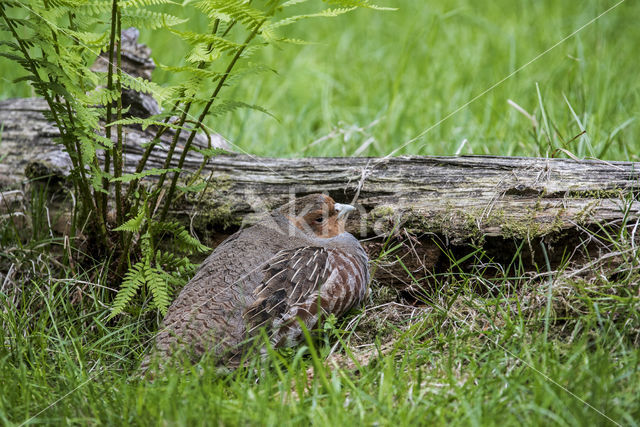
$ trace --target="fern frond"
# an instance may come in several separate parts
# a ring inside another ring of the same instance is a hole
[[[197,252],[203,253],[211,250],[212,249],[203,244],[197,239],[190,235],[190,234],[187,230],[183,228],[176,236],[179,242],[183,243],[184,247]]]
[[[253,30],[259,26],[266,18],[263,12],[251,7],[248,2],[240,0],[202,0],[195,3],[195,6],[208,16],[212,20],[219,19],[224,22],[235,21],[239,22],[245,26],[248,30]]]
[[[205,63],[209,63],[213,62],[217,60],[221,57],[222,53],[221,51],[213,49],[208,49],[206,45],[198,44],[192,48],[185,58],[187,62],[194,64]]]
[[[144,9],[138,9],[134,10],[126,10],[122,12],[122,24],[126,26],[133,26],[137,28],[146,28],[151,29],[166,28],[188,22],[188,19],[181,18],[167,13],[157,12]]]
[[[25,81],[31,82],[33,84],[38,84],[39,80],[35,77],[31,75],[25,75],[27,76],[22,76],[17,78],[12,81],[13,83],[17,83]]]
[[[153,176],[162,175],[171,172],[177,172],[181,170],[177,168],[162,169],[160,168],[153,168],[151,169],[145,170],[139,173],[124,174],[121,176],[109,179],[112,182],[122,182],[126,183],[149,176]]]
[[[292,6],[308,2],[309,0],[291,0],[284,2],[281,6],[282,8],[286,8]]]
[[[305,14],[288,17],[274,22],[269,24],[264,28],[271,30],[293,24],[299,21],[311,18],[322,17],[336,17],[354,10],[358,7],[353,6],[351,7],[347,7],[330,9],[326,9],[320,12],[311,14]]]
[[[364,8],[382,11],[393,11],[398,9],[396,8],[388,7],[384,7],[373,4],[370,0],[324,0],[327,4],[331,5],[335,5],[341,7],[347,7]]]
[[[107,126],[124,125],[140,125],[144,131],[147,127],[152,126],[166,127],[172,129],[176,129],[191,130],[189,127],[181,126],[174,124],[170,122],[165,122],[161,120],[157,120],[158,116],[153,116],[148,118],[132,117],[122,119],[111,122],[107,124]]]
[[[168,274],[161,270],[156,268],[148,267],[150,268],[145,268],[145,279],[147,287],[151,291],[153,304],[163,315],[165,315],[170,303],[169,298],[169,290],[167,284],[167,278]]]
[[[21,50],[18,44],[12,41],[8,40],[0,40],[0,46],[6,46],[8,47],[15,52],[16,52],[21,56],[20,54]],[[30,45],[26,46],[29,47],[33,47]]]
[[[150,266],[152,254],[154,253],[152,248],[153,246],[152,238],[151,234],[147,228],[147,231],[140,236],[140,242],[141,252],[145,258],[147,262]]]
[[[178,246],[186,252],[204,252],[212,250],[197,239],[191,236],[184,226],[174,221],[170,222],[154,222],[151,226],[152,232],[155,234],[159,234],[163,232],[167,232],[173,234],[177,241]]]
[[[179,101],[180,103],[184,99],[186,99],[197,94],[201,92],[203,83],[207,80],[201,75],[199,74],[192,74],[186,78],[184,82],[174,86],[167,89],[171,95],[173,102]]]
[[[124,9],[129,8],[138,8],[148,6],[153,6],[165,4],[176,4],[176,2],[172,0],[127,0],[119,2],[119,6]]]
[[[17,0],[3,0],[3,2],[2,6],[8,8],[19,8],[24,7],[24,4]]]
[[[87,103],[92,104],[96,104],[105,106],[111,104],[117,100],[120,96],[119,92],[115,90],[110,90],[106,88],[102,87],[86,93],[86,99]]]
[[[160,64],[159,68],[172,73],[186,73],[194,76],[198,76],[199,79],[206,79],[210,81],[215,81],[222,77],[224,73],[214,71],[196,67],[188,65],[182,66],[169,66]]]
[[[145,274],[145,261],[140,261],[131,267],[125,275],[123,281],[113,302],[111,312],[107,319],[109,320],[123,312],[127,305],[139,289],[146,283]]]
[[[108,149],[113,148],[113,142],[111,139],[107,138],[106,137],[96,133],[92,135],[92,136],[97,144],[101,145],[104,149]]]
[[[78,7],[76,11],[78,14],[86,16],[91,15],[105,15],[111,11],[112,7],[112,0],[94,0]]]
[[[7,52],[0,52],[0,56],[4,57],[19,64],[22,68],[28,71],[30,71],[30,67],[31,63],[20,54],[15,54]],[[33,60],[36,64],[40,62],[42,62],[38,60]]]
[[[52,9],[60,9],[65,8],[69,9],[72,8],[76,8],[86,3],[88,0],[48,0],[46,3],[47,6]]]
[[[156,265],[166,273],[166,278],[169,285],[174,286],[183,286],[197,269],[199,265],[191,263],[189,259],[185,256],[181,257],[172,253],[157,251],[156,256]]]
[[[80,15],[84,14],[95,15],[104,15],[110,13],[112,6],[112,0],[91,0],[80,6],[78,11]],[[124,11],[128,12],[132,10],[148,6],[152,6],[164,4],[174,4],[175,2],[171,0],[128,0],[119,2],[119,8]]]
[[[118,231],[137,232],[141,231],[143,223],[146,213],[144,209],[141,209],[134,218],[132,218],[126,221],[119,226],[114,229],[114,231]]]
[[[90,179],[91,185],[95,192],[99,192],[104,194],[108,194],[103,185],[103,177],[107,177],[111,175],[107,174],[99,168],[92,164],[90,170],[91,170]]]
[[[81,150],[81,157],[84,164],[90,164],[95,157],[96,153],[96,148],[92,139],[82,134],[79,138]]]
[[[170,29],[171,32],[175,34],[183,40],[193,45],[202,44],[209,46],[209,49],[219,50],[221,52],[239,49],[242,45],[218,36],[210,34],[206,34],[189,31],[179,31],[174,29]]]
[[[150,94],[162,101],[168,98],[169,92],[167,89],[162,87],[157,84],[140,77],[134,77],[130,75],[124,73],[120,76],[122,76],[122,86],[124,87],[138,92]]]
[[[180,272],[181,274],[190,272],[197,268],[197,265],[190,262],[189,258],[185,256],[179,256],[174,253],[158,250],[156,253],[156,265],[160,266],[166,271],[174,270]]]
[[[87,31],[77,31],[69,29],[65,29],[65,34],[70,37],[82,44],[87,46],[96,47],[104,47],[108,41],[108,33],[103,32],[99,33]]]

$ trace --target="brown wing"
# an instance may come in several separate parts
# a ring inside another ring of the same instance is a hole
[[[264,281],[255,291],[256,301],[247,308],[244,315],[248,335],[253,336],[264,326],[274,347],[297,344],[302,338],[302,330],[299,320],[309,329],[313,329],[321,317],[332,313],[339,316],[364,299],[368,278],[367,266],[344,251],[327,249],[320,247],[304,247],[293,250],[280,251],[270,265],[264,269]]]

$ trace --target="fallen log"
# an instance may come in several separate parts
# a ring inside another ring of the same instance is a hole
[[[372,258],[376,258],[386,243],[388,248],[401,241],[400,250],[377,273],[377,278],[404,288],[412,283],[407,272],[439,271],[450,267],[452,261],[445,254],[461,256],[480,246],[495,263],[508,264],[517,248],[521,249],[527,268],[536,271],[545,270],[545,252],[552,267],[559,265],[570,252],[579,263],[596,251],[607,250],[591,233],[601,227],[637,226],[640,205],[637,200],[639,163],[586,160],[477,156],[449,157],[325,158],[282,159],[230,154],[210,158],[200,175],[207,185],[202,192],[184,197],[174,204],[170,215],[191,226],[193,231],[212,246],[240,227],[254,222],[257,217],[297,195],[325,192],[339,202],[354,203],[357,207],[348,224],[349,230],[364,240]],[[45,105],[38,99],[0,101],[0,121],[4,128],[0,145],[0,188],[5,196],[0,202],[4,215],[28,187],[24,184],[46,177],[48,182],[64,183],[71,171],[68,156],[54,140],[58,131],[43,119],[41,112]],[[141,144],[149,140],[154,131],[129,126],[125,140],[126,172],[132,172],[142,152]],[[149,160],[149,167],[161,167],[170,135],[158,146]],[[187,155],[184,170],[196,171],[204,160],[198,152]],[[56,210],[71,210],[71,204],[57,202]],[[208,146],[207,138],[199,138],[198,146]],[[221,147],[225,142],[220,139],[213,142]],[[57,231],[65,232],[64,224]]]

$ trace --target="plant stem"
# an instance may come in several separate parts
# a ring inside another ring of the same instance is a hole
[[[159,128],[151,143],[147,147],[136,167],[136,174],[142,172],[151,153],[161,135],[168,130],[167,126]],[[125,199],[125,203],[127,203],[137,188],[139,181],[138,179],[134,179],[129,185]],[[180,101],[176,101],[170,111],[170,112],[164,120],[164,123],[168,123],[172,113],[176,111],[180,105]],[[211,34],[216,35],[221,21],[217,18],[214,22]],[[176,136],[175,134],[171,145],[175,148],[181,129],[176,129]],[[185,108],[188,112],[184,112],[179,120],[185,119],[192,104],[187,103]],[[206,62],[202,61],[198,64],[198,68],[205,68]],[[128,207],[124,210],[128,212]],[[180,126],[184,124],[183,120]],[[212,47],[209,44],[209,49]]]
[[[105,221],[106,215],[106,200],[103,202],[100,192],[94,190],[93,195],[94,203],[95,203],[99,237],[106,249],[108,245]],[[64,105],[69,122],[71,131],[66,131],[74,136],[77,135],[79,129],[76,125],[72,108],[68,98],[64,98]],[[82,148],[77,137],[74,137],[78,162],[81,166],[80,172],[82,180],[86,182],[87,179],[85,174],[84,165],[82,162]],[[55,31],[51,30],[51,34],[54,41],[54,49],[57,55],[60,55],[58,40]],[[94,154],[92,162],[95,170],[101,170],[97,158]],[[55,100],[60,106],[63,102],[59,95],[55,95]],[[43,58],[46,52],[42,51]]]
[[[119,95],[117,101],[117,120],[122,120],[122,84],[121,55],[121,13],[118,9],[117,14],[116,30],[118,35],[117,42],[117,73],[116,90]],[[118,178],[122,176],[123,160],[123,141],[122,124],[117,124],[117,139],[116,150],[114,158],[114,176]],[[122,183],[117,180],[115,184],[116,210],[116,224],[119,225],[123,222],[122,189]]]
[[[76,135],[78,130],[74,121],[73,111],[69,102],[68,98],[64,98],[64,102],[60,97],[57,93],[53,98],[58,105],[64,105],[69,122],[71,131],[67,130],[67,134]],[[78,164],[83,166],[80,168],[82,180],[86,180],[86,176],[83,174],[84,170],[84,166],[82,163],[82,157],[81,146],[77,138],[75,138],[76,154],[78,160]],[[101,200],[100,193],[94,191],[93,196],[96,209],[98,216],[105,207],[101,205]],[[57,55],[60,55],[59,45],[56,33],[50,28],[51,35],[54,42],[54,49]],[[99,169],[98,160],[94,155],[93,159],[94,167]],[[106,229],[102,225],[99,229],[101,234],[106,234]],[[45,52],[41,48],[41,53],[44,58]],[[48,79],[52,79],[50,75]],[[58,66],[60,66],[59,61],[58,62]]]
[[[169,169],[171,161],[184,124],[187,120],[188,113],[192,105],[191,101],[186,103],[178,122],[178,127],[175,131],[175,133],[169,148],[165,162],[163,166],[164,169]],[[157,191],[155,196],[152,197],[152,209],[155,209],[159,192],[166,178],[166,173],[163,173],[160,177],[156,187]],[[219,25],[219,19],[216,19],[213,26],[212,32],[213,36],[217,33]],[[206,61],[202,61],[198,64],[198,68],[203,69],[206,65]],[[145,162],[151,147],[149,147],[145,154]],[[199,120],[198,123],[201,127],[203,121]],[[211,48],[211,43],[208,47]]]
[[[138,174],[143,170],[153,149],[159,140],[159,138],[170,128],[167,126],[161,126],[156,133],[154,137],[147,146],[143,154],[136,167],[135,173]],[[135,178],[129,185],[124,201],[125,205],[123,211],[128,212],[130,211],[129,206],[131,198],[138,187],[139,179]],[[176,101],[164,121],[166,124],[179,105],[180,101]]]
[[[34,61],[29,54],[27,49],[22,40],[17,33],[11,21],[7,16],[5,12],[5,6],[0,2],[0,14],[10,30],[30,68],[31,74],[39,80],[40,91],[47,103],[57,127],[60,131],[63,144],[69,153],[75,170],[84,176],[83,169],[80,164],[80,160],[77,156],[78,152],[76,152],[76,156],[71,155],[75,150],[71,144],[69,132],[65,124],[59,117],[55,107],[57,104],[54,102],[44,84],[43,80],[40,76]],[[88,185],[85,179],[79,181],[80,194],[82,195],[86,206],[92,206],[94,205]]]
[[[107,91],[113,91],[113,63],[115,46],[116,28],[116,20],[118,8],[118,0],[112,0],[111,23],[110,38],[108,50],[109,50],[109,55],[107,73]],[[112,104],[110,101],[106,106],[106,120],[105,135],[107,139],[111,140],[111,126],[109,125],[112,121]],[[111,153],[105,149],[104,172],[108,175],[110,171],[110,163]],[[103,195],[103,202],[106,207],[109,188],[109,181],[107,177],[103,177],[103,186],[107,193]],[[114,159],[116,155],[115,151],[116,148],[112,148]]]
[[[236,52],[224,73],[219,80],[217,85],[200,115],[197,120],[198,123],[202,124],[212,105],[216,99],[226,80],[239,59],[242,53],[256,35],[266,20],[266,19],[258,24],[247,37],[244,43]],[[178,171],[174,172],[169,191],[164,204],[159,221],[164,221],[168,212],[170,206],[172,202],[173,196],[186,156],[197,133],[197,126],[191,132],[182,152],[178,165]],[[161,186],[160,180],[157,189],[159,190]]]
[[[103,216],[101,213],[100,209],[106,209],[105,205],[101,205],[101,193],[94,190],[94,201],[96,208],[96,216],[99,234],[99,237],[105,249],[108,248],[108,242],[106,224]],[[81,161],[82,157],[82,148],[77,138],[74,137],[78,162],[81,165],[80,170],[81,178],[82,182],[86,183],[87,179],[85,172],[84,166]],[[67,113],[73,130],[77,129],[74,122],[73,113],[69,101],[65,98],[65,104],[67,109]],[[94,154],[93,159],[93,166],[96,170],[100,169],[97,157]]]
[[[124,271],[124,267],[128,264],[124,262],[129,260],[130,250],[131,245],[133,238],[133,233],[129,232],[125,232],[123,236],[123,249],[117,264],[116,271],[115,270],[116,277],[122,277]],[[137,211],[139,209],[140,201],[144,198],[142,197],[136,198],[136,202],[134,208],[133,206],[133,211]]]

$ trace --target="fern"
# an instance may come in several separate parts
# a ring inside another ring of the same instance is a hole
[[[164,4],[171,4],[175,2],[172,0],[125,0],[120,3],[120,7],[127,9],[128,8],[139,8],[147,6],[154,6]]]
[[[175,2],[169,0],[0,0],[0,30],[9,34],[9,40],[0,41],[0,55],[10,59],[25,70],[26,75],[17,80],[29,82],[37,94],[45,99],[49,108],[44,114],[59,130],[59,140],[70,157],[78,210],[73,217],[90,226],[87,231],[97,246],[96,251],[105,254],[116,248],[115,276],[124,278],[113,302],[110,318],[124,311],[138,295],[150,295],[153,307],[166,312],[173,290],[186,282],[197,266],[189,261],[189,256],[209,250],[182,225],[167,217],[180,194],[201,192],[206,184],[199,175],[209,158],[222,152],[216,148],[201,149],[193,145],[196,133],[221,116],[242,109],[252,109],[271,114],[264,108],[227,96],[228,88],[274,68],[259,61],[256,53],[270,45],[310,43],[284,34],[290,26],[310,19],[340,16],[357,8],[383,9],[366,0],[326,0],[322,9],[314,13],[294,14],[295,5],[322,1],[315,0],[200,0],[182,3],[184,7],[193,7],[211,23],[205,33],[171,28],[187,21],[183,17],[157,11],[152,7]],[[178,65],[168,64],[161,67],[184,76],[181,83],[165,87],[141,78],[128,75],[118,68],[121,63],[120,31],[123,25],[133,25],[144,30],[166,29],[189,47]],[[124,169],[123,128],[126,124],[156,131],[155,137],[141,146],[144,151],[133,171]],[[129,116],[122,104],[122,94],[126,89],[149,94],[167,108],[162,114],[146,118]],[[163,144],[164,165],[152,168],[147,165],[163,134],[171,135],[171,144]],[[184,173],[185,158],[192,150],[200,153],[204,159],[198,170]],[[104,52],[111,62],[105,71],[92,71],[97,52]],[[176,147],[183,143],[181,155]],[[162,250],[166,244],[172,251]]]
[[[163,116],[151,116],[153,117],[146,118],[134,117],[116,120],[107,124],[108,126],[123,125],[140,125],[143,130],[150,126],[159,126],[168,129],[188,129],[188,128],[159,120],[157,119]]]
[[[215,50],[222,52],[233,51],[242,46],[240,44],[216,35],[210,34],[204,34],[188,31],[179,31],[174,29],[170,29],[171,32],[190,44],[197,45],[201,44],[207,46],[207,51]]]
[[[112,304],[111,312],[107,319],[110,319],[123,312],[124,310],[140,288],[144,286],[146,282],[146,274],[147,265],[144,260],[131,266],[125,276],[118,292]]]
[[[154,304],[157,309],[159,309],[162,314],[165,314],[169,306],[169,290],[167,285],[168,277],[171,276],[163,271],[163,270],[155,268],[150,268],[145,271],[145,275],[146,283],[152,294]]]
[[[250,6],[248,2],[239,0],[203,0],[195,3],[196,7],[205,13],[210,19],[214,20],[218,19],[227,22],[234,21],[242,24],[251,31],[256,29],[267,18],[263,12]]]
[[[150,11],[144,9],[140,9],[123,13],[122,15],[123,23],[127,26],[133,26],[137,28],[144,28],[153,29],[171,27],[188,21],[187,19],[183,19],[169,14]]]
[[[369,0],[324,0],[327,4],[331,5],[335,5],[343,7],[365,8],[383,11],[392,11],[397,9],[389,7],[382,7],[374,4]]]
[[[202,244],[199,240],[191,236],[182,224],[174,221],[170,222],[156,222],[151,225],[152,232],[155,234],[168,233],[172,234],[176,239],[174,242],[181,251],[186,252],[206,252],[210,250],[207,246]]]
[[[276,21],[267,26],[266,30],[271,30],[293,24],[306,19],[320,17],[336,17],[342,15],[351,11],[355,9],[355,7],[347,7],[343,8],[327,9],[317,13],[311,14],[306,14],[289,17]]]
[[[156,262],[164,271],[176,271],[180,275],[188,275],[195,271],[197,264],[193,264],[187,256],[180,256],[174,253],[158,250],[156,253]]]
[[[149,176],[154,176],[166,174],[168,172],[176,172],[180,170],[176,168],[168,169],[164,169],[152,168],[154,169],[149,169],[139,173],[133,174],[125,174],[115,178],[111,178],[110,182],[125,182],[125,183],[133,181],[134,179],[138,179],[143,178]]]
[[[164,314],[169,306],[171,292],[172,288],[182,285],[195,270],[197,266],[189,261],[187,256],[197,252],[205,252],[211,250],[187,232],[184,226],[176,222],[167,222],[161,223],[149,219],[149,214],[146,208],[139,211],[136,216],[126,221],[114,231],[138,234],[142,259],[133,265],[125,277],[112,306],[111,317],[121,313],[132,300],[140,289],[147,289],[152,296],[152,306]],[[155,242],[166,241],[173,247],[171,253],[155,248]]]
[[[145,210],[141,210],[135,217],[130,219],[122,224],[118,227],[113,230],[116,231],[121,231],[132,232],[132,233],[141,231],[142,227],[143,221],[146,215],[147,214]]]
[[[169,96],[169,92],[167,89],[160,86],[155,83],[149,81],[139,77],[134,77],[123,73],[122,78],[122,84],[124,88],[127,88],[138,92],[150,94],[161,101],[166,100]]]

